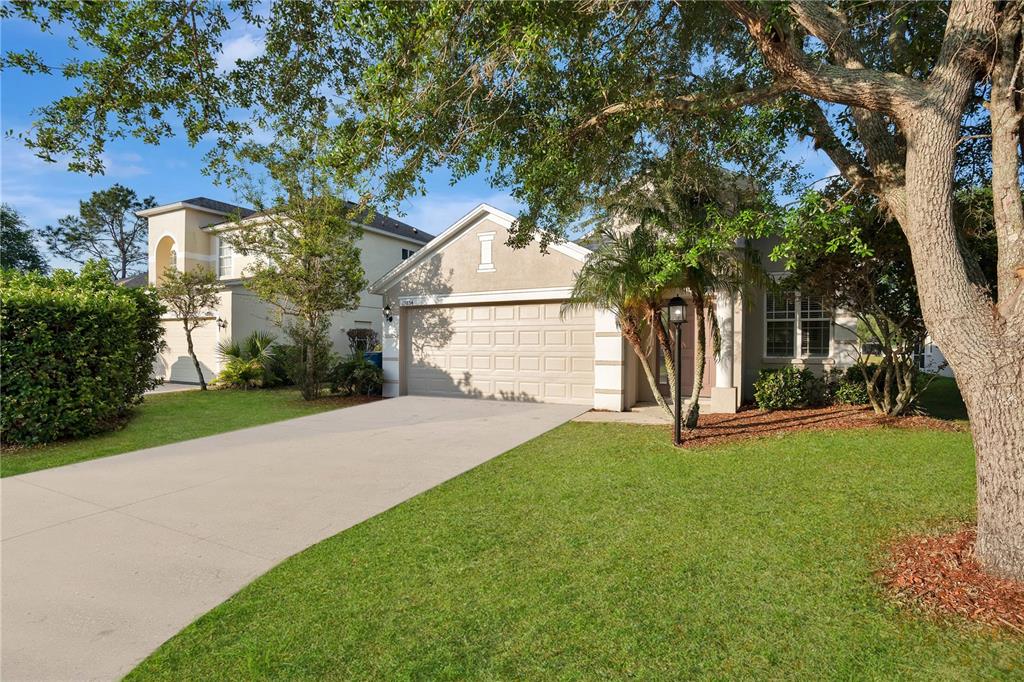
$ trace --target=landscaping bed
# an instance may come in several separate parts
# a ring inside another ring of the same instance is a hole
[[[699,418],[697,429],[682,431],[683,447],[698,447],[770,436],[778,437],[795,432],[877,427],[900,428],[922,428],[948,432],[964,430],[966,426],[957,422],[939,419],[923,415],[914,415],[902,417],[885,417],[877,415],[868,407],[848,405],[788,410],[764,411],[754,408],[746,408],[734,414],[702,414]]]

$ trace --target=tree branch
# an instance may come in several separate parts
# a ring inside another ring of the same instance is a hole
[[[792,90],[792,84],[784,80],[778,80],[770,85],[746,91],[744,84],[739,84],[730,92],[724,95],[716,93],[695,93],[669,98],[653,98],[627,102],[620,102],[606,106],[597,113],[576,127],[574,132],[578,133],[589,128],[600,125],[610,117],[620,114],[643,110],[686,111],[698,105],[702,105],[721,110],[730,110],[761,103],[775,98]]]

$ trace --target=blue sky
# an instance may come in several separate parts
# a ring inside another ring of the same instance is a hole
[[[158,203],[169,203],[197,195],[231,202],[236,200],[229,187],[214,185],[212,179],[201,172],[209,142],[193,148],[182,138],[165,140],[157,148],[132,139],[113,141],[106,150],[106,175],[98,176],[70,173],[61,164],[43,162],[7,133],[27,130],[33,119],[32,110],[73,91],[73,85],[57,75],[30,77],[15,71],[4,71],[0,83],[0,120],[4,134],[0,151],[0,199],[18,209],[32,227],[40,228],[77,211],[78,202],[93,192],[119,182],[137,191],[140,196],[154,196]],[[491,187],[483,175],[470,177],[451,187],[448,174],[441,170],[428,178],[426,195],[405,203],[403,220],[435,235],[481,202],[515,213],[518,207],[506,191]],[[50,65],[61,64],[71,53],[64,33],[42,34],[35,26],[18,20],[0,22],[0,43],[5,51],[32,48]],[[255,56],[261,49],[261,37],[246,26],[227,34],[221,61],[225,68],[236,59]],[[813,178],[829,174],[832,165],[804,143],[794,142],[789,156],[806,160]],[[50,257],[55,266],[72,265]]]

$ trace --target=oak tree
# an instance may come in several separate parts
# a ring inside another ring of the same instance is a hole
[[[768,189],[792,178],[785,150],[795,135],[812,139],[856,192],[873,195],[899,225],[910,246],[924,321],[958,376],[969,413],[977,458],[979,560],[993,572],[1024,579],[1024,225],[1020,181],[1022,3],[1017,1],[965,0],[932,3],[819,1],[698,3],[668,0],[513,3],[318,3],[278,0],[267,5],[254,0],[79,4],[14,0],[1,9],[49,27],[63,23],[90,49],[59,69],[77,82],[75,92],[42,109],[26,140],[44,158],[68,153],[74,166],[89,170],[100,167],[105,141],[129,133],[153,142],[173,133],[179,120],[191,142],[215,135],[213,169],[225,169],[232,147],[259,126],[283,133],[316,125],[332,137],[326,160],[339,176],[358,177],[375,195],[396,202],[422,190],[426,173],[445,164],[457,179],[485,169],[525,205],[511,242],[525,247],[539,226],[556,239],[590,202],[680,141],[724,165],[742,168]],[[992,290],[960,246],[952,196],[967,175],[990,185],[998,252]],[[266,51],[223,74],[215,65],[230,18],[265,31]],[[28,51],[4,56],[4,63],[36,74],[59,68]]]

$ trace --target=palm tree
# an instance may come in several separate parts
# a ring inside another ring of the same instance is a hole
[[[715,356],[720,352],[720,335],[716,318],[708,308],[715,294],[735,294],[746,284],[767,280],[751,250],[736,246],[741,229],[726,217],[737,208],[740,198],[751,193],[748,182],[721,169],[702,168],[703,176],[695,181],[692,166],[675,162],[670,158],[665,164],[635,179],[608,196],[603,203],[605,221],[636,225],[635,231],[654,241],[654,255],[644,255],[656,265],[647,268],[645,274],[650,279],[645,290],[657,292],[659,300],[662,291],[680,289],[688,293],[694,306],[694,322],[698,325],[694,353],[694,378],[691,395],[685,406],[683,422],[688,429],[696,427],[705,366],[707,331],[710,326]],[[672,403],[680,387],[676,386],[671,334],[660,316],[660,300],[648,307],[650,323],[665,360]]]
[[[671,416],[673,411],[659,391],[656,378],[643,343],[644,332],[656,318],[660,321],[662,289],[652,274],[658,249],[658,236],[642,226],[630,232],[619,230],[608,222],[599,225],[591,237],[598,244],[576,277],[571,295],[562,308],[563,312],[589,307],[603,308],[612,312],[616,317],[623,335],[637,356],[658,403]]]

